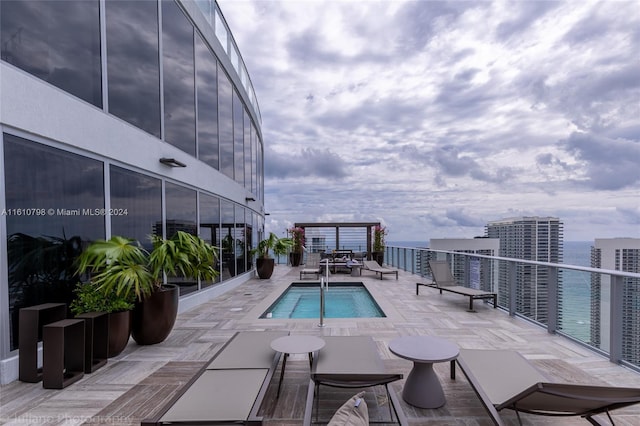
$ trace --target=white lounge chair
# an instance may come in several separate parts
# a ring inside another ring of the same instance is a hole
[[[395,274],[397,281],[398,277],[398,270],[393,269],[381,266],[375,261],[371,260],[364,260],[363,262],[364,266],[364,270],[372,271],[380,275],[380,279],[382,280],[384,274]]]

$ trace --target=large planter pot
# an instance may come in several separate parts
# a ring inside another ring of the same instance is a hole
[[[271,258],[258,258],[256,261],[256,270],[259,278],[264,279],[268,279],[272,276],[275,266],[275,260]]]
[[[179,287],[175,285],[167,284],[147,297],[141,302],[137,302],[133,311],[132,324],[132,337],[139,345],[148,345],[160,343],[165,340],[170,333],[174,325],[177,316],[179,297]]]
[[[120,312],[113,312],[109,314],[108,358],[117,356],[124,350],[128,343],[131,332],[131,311],[124,311]]]
[[[299,266],[302,262],[302,253],[296,252],[291,252],[289,256],[290,256],[290,262],[291,266],[295,267]]]
[[[384,259],[384,251],[373,251],[372,254],[372,260],[374,260],[381,266],[383,265]]]

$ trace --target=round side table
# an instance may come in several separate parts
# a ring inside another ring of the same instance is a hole
[[[325,345],[325,341],[319,337],[302,335],[291,335],[280,337],[272,341],[270,345],[273,350],[284,354],[280,378],[278,386],[277,397],[279,397],[281,384],[283,380],[287,359],[290,354],[308,353],[310,368],[312,365],[313,357],[313,353],[321,349]]]
[[[459,354],[459,347],[452,342],[442,338],[427,336],[404,336],[392,340],[389,344],[389,350],[399,357],[413,361],[414,365],[406,380],[403,390],[403,399],[410,404],[422,408],[437,408],[442,406],[447,402],[439,380],[433,369],[433,363],[451,361],[456,359]]]

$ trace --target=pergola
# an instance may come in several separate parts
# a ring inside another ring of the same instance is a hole
[[[335,250],[339,250],[342,248],[341,243],[341,230],[351,228],[362,228],[366,229],[366,252],[369,259],[371,258],[372,248],[372,229],[376,226],[380,226],[380,222],[344,222],[340,223],[330,222],[303,222],[299,223],[295,223],[294,226],[305,229],[305,238],[307,234],[306,230],[310,228],[335,228]],[[344,243],[345,238],[342,238]]]

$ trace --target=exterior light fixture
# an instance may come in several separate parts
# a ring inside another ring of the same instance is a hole
[[[159,160],[161,163],[170,167],[186,167],[186,164],[183,163],[179,161],[174,158],[168,158],[164,157]]]
[[[251,197],[247,197],[246,196],[245,201],[249,202],[250,201],[256,201],[255,198]]]

